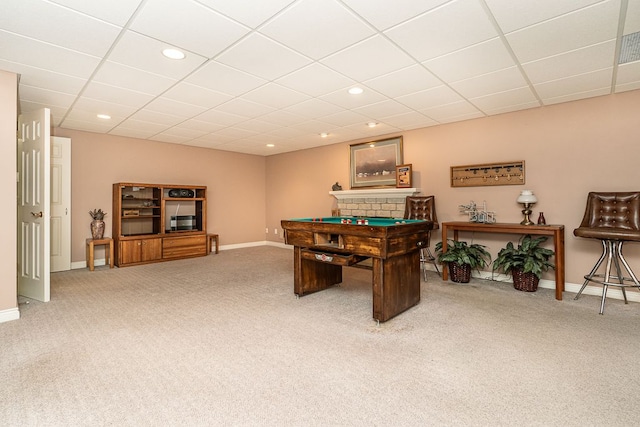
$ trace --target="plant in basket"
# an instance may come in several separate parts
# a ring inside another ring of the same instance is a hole
[[[487,266],[491,260],[491,256],[484,245],[476,244],[469,244],[465,241],[447,240],[446,247],[446,251],[443,251],[443,246],[442,242],[438,242],[435,247],[438,262],[443,263],[447,263],[449,269],[451,280],[458,283],[469,283],[471,275],[471,269],[479,269]]]
[[[520,241],[516,248],[512,242],[508,242],[506,247],[502,248],[493,263],[493,271],[501,271],[507,274],[511,274],[513,278],[514,288],[522,291],[531,292],[535,292],[543,272],[547,271],[556,267],[549,260],[555,254],[552,250],[540,247],[548,238],[544,236],[533,238],[529,235],[525,235]]]

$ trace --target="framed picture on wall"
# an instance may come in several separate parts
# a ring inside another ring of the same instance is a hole
[[[401,165],[396,165],[396,188],[408,188],[412,187],[412,164],[405,164]]]
[[[351,188],[392,186],[396,186],[396,166],[403,163],[402,142],[402,136],[392,138],[350,145],[350,180]]]

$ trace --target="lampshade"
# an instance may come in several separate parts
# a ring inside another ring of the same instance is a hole
[[[522,190],[521,194],[518,196],[517,201],[519,203],[528,203],[533,204],[537,202],[537,198],[536,197],[531,190]]]

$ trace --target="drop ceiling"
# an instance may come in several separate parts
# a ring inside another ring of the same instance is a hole
[[[21,113],[48,107],[56,127],[265,156],[420,128],[626,91],[640,89],[640,61],[618,61],[624,37],[640,31],[640,0],[253,0],[121,0],[99,1],[73,0],[2,0],[0,19],[0,69],[19,74],[19,106]],[[169,60],[160,53],[169,46],[187,53],[184,60]],[[357,86],[365,90],[359,95],[350,95],[348,89]],[[98,119],[96,114],[109,114],[111,120]]]

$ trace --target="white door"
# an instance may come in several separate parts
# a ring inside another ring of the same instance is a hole
[[[49,228],[50,206],[50,112],[47,108],[37,111],[20,115],[18,126],[18,289],[19,295],[45,302],[50,300],[50,233]]]
[[[51,272],[71,270],[71,138],[51,137],[51,165],[50,176],[51,184],[50,201],[51,208],[50,231],[50,260]]]

